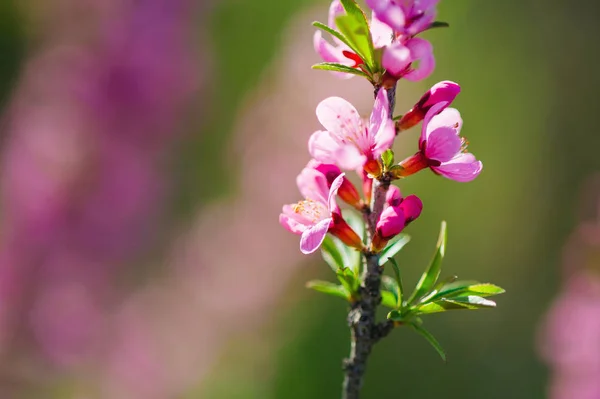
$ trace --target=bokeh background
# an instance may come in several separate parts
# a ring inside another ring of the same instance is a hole
[[[366,114],[372,104],[371,87],[357,79],[342,81],[309,66],[319,60],[312,50],[312,20],[326,21],[327,0],[221,0],[1,0],[0,11],[0,399],[56,398],[165,399],[339,398],[342,358],[349,352],[345,303],[304,289],[305,280],[334,278],[318,256],[300,257],[295,238],[276,223],[281,204],[296,201],[295,176],[308,159],[306,140],[319,127],[313,111],[320,100],[333,94],[347,98]],[[446,365],[419,335],[400,329],[374,349],[364,389],[364,398],[600,398],[600,249],[600,135],[597,130],[600,3],[562,0],[441,1],[438,17],[452,26],[424,33],[435,46],[437,70],[426,82],[399,82],[397,113],[409,108],[432,83],[449,78],[464,88],[455,103],[465,121],[463,132],[486,167],[475,183],[461,184],[423,173],[400,184],[404,193],[417,193],[426,205],[422,217],[409,229],[413,239],[398,257],[407,283],[414,283],[431,254],[441,219],[449,223],[449,246],[444,266],[445,273],[499,284],[508,290],[493,311],[435,315],[425,322],[447,350]],[[395,147],[398,157],[413,154],[418,130],[402,134]]]

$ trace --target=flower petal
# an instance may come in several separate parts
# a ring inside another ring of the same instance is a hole
[[[333,181],[329,190],[327,202],[330,211],[333,212],[337,210],[338,208],[336,201],[336,196],[338,191],[344,180],[345,173],[342,173]]]
[[[396,186],[391,184],[386,194],[386,201],[385,201],[387,206],[396,206],[400,204],[402,202],[403,198],[400,189]]]
[[[306,225],[293,216],[296,215],[291,208],[291,205],[284,205],[283,210],[279,217],[279,221],[282,226],[289,231],[295,234],[301,234],[307,229],[307,225]]]
[[[394,35],[393,29],[388,25],[379,20],[376,15],[373,11],[372,15],[370,27],[371,29],[371,33],[375,49],[376,48],[380,48],[391,44]]]
[[[403,210],[398,206],[390,206],[385,208],[381,214],[376,226],[377,231],[380,236],[385,239],[389,239],[400,233],[404,229],[405,225],[405,216]]]
[[[435,172],[445,177],[458,182],[469,182],[476,178],[482,170],[482,163],[476,160],[472,154],[468,153],[466,154],[462,154],[451,161],[437,167],[431,167]]]
[[[406,42],[406,47],[410,48],[410,57],[413,63],[418,60],[420,64],[415,69],[408,73],[404,74],[404,78],[411,81],[418,81],[427,78],[433,71],[435,67],[435,59],[433,53],[433,47],[427,40],[419,38],[413,38]]]
[[[355,107],[346,100],[339,97],[329,97],[318,104],[316,111],[317,116],[321,124],[331,133],[341,138],[346,137],[359,137],[363,135],[364,125]]]
[[[327,200],[329,190],[326,176],[313,168],[305,167],[296,178],[297,185],[301,194],[305,198],[314,200],[325,204]]]
[[[400,207],[403,211],[405,216],[406,224],[407,224],[417,219],[420,215],[422,211],[423,206],[422,202],[419,197],[413,195],[409,195],[401,203]]]
[[[366,3],[374,12],[379,20],[386,24],[396,31],[403,31],[406,21],[405,15],[400,5],[398,5],[389,0],[367,0]]]
[[[330,3],[328,18],[328,26],[333,29],[337,29],[336,26],[335,22],[336,18],[342,15],[346,14],[346,13],[340,0],[333,0],[331,4]]]
[[[423,121],[419,143],[420,146],[423,140],[424,141],[428,139],[428,135],[435,129],[430,129],[429,126],[432,119],[436,115],[448,106],[448,102],[441,102],[432,106],[427,113]]]
[[[442,162],[447,162],[451,160],[460,152],[462,144],[461,138],[456,134],[455,130],[449,127],[440,127],[430,133],[427,141],[425,151],[425,155],[428,159]]]
[[[371,147],[373,152],[372,156],[376,158],[379,156],[386,150],[390,148],[395,138],[395,129],[393,121],[389,117],[389,103],[387,90],[381,88],[378,92],[370,118],[369,127],[368,131],[370,144],[369,147]]]
[[[353,61],[343,55],[343,51],[347,49],[347,46],[343,45],[336,47],[332,45],[323,38],[321,31],[316,31],[313,38],[313,42],[314,48],[318,55],[326,62],[340,63],[351,67],[354,65]],[[346,80],[354,76],[352,74],[340,72],[334,72],[330,72],[338,78]]]
[[[385,48],[382,58],[382,65],[390,74],[397,78],[408,75],[405,72],[413,60],[411,56],[411,50],[400,42],[395,42]]]
[[[300,241],[300,248],[301,252],[305,254],[309,254],[315,252],[320,246],[323,241],[332,222],[332,218],[328,218],[321,221],[315,225],[310,227],[303,232]]]
[[[339,146],[332,155],[335,164],[337,164],[341,169],[348,170],[354,170],[363,166],[367,160],[366,156],[360,152],[356,146],[352,144],[344,144],[346,145]]]
[[[311,156],[317,161],[325,163],[336,163],[333,155],[338,149],[340,146],[339,142],[335,140],[329,132],[325,131],[316,131],[310,136],[308,144],[308,149]]]
[[[460,113],[457,109],[453,108],[445,108],[440,112],[436,115],[431,115],[429,120],[427,124],[427,130],[429,134],[440,127],[450,127],[455,130],[455,134],[459,134],[462,127],[463,122]],[[443,102],[442,104],[447,104]]]

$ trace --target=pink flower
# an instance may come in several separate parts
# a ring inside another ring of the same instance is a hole
[[[478,176],[482,169],[482,163],[475,158],[472,154],[467,152],[468,142],[459,135],[462,124],[462,120],[458,111],[452,108],[447,108],[448,102],[440,102],[430,108],[425,117],[419,142],[420,151],[400,163],[401,169],[397,177],[408,176],[424,168],[429,167],[436,173],[453,180],[460,182],[469,182]]]
[[[362,248],[362,241],[341,216],[341,212],[336,202],[336,196],[344,178],[344,174],[339,175],[328,188],[326,177],[321,173],[313,169],[305,168],[297,180],[299,190],[306,199],[295,204],[284,205],[279,220],[283,227],[292,233],[301,235],[300,248],[302,253],[309,254],[317,250],[323,241],[327,232],[331,232],[348,245],[357,248]]]
[[[406,113],[404,115],[397,124],[399,130],[405,130],[410,128],[422,121],[429,110],[435,105],[439,103],[445,103],[448,107],[460,92],[460,87],[457,83],[450,81],[443,81],[436,84],[429,89],[414,106],[413,108]]]
[[[408,224],[416,219],[420,216],[422,209],[422,201],[414,194],[403,199],[399,189],[395,186],[390,186],[386,195],[386,206],[381,214],[376,226],[376,231],[373,239],[372,250],[377,251],[383,249],[389,240],[401,232]]]
[[[391,147],[395,134],[394,122],[390,119],[388,112],[389,105],[386,90],[380,89],[375,102],[368,125],[361,119],[356,109],[347,101],[338,97],[331,97],[324,100],[317,106],[317,117],[326,130],[314,132],[309,141],[309,151],[313,158],[320,162],[338,165],[341,169],[352,170],[360,168],[368,161],[376,159],[386,150]]]
[[[393,30],[402,35],[413,36],[427,29],[434,21],[436,13],[436,6],[439,0],[366,0],[367,5],[371,8],[379,20],[390,26]]]
[[[386,69],[387,73],[394,77],[396,80],[402,78],[412,81],[418,81],[429,77],[435,68],[435,59],[433,53],[433,47],[427,40],[419,38],[412,38],[405,41],[399,40],[386,47],[383,53],[382,60],[382,66]],[[414,68],[412,67],[418,60],[418,66]]]
[[[356,188],[345,176],[338,190],[338,196],[346,203],[362,211],[364,205]],[[335,165],[321,163],[315,160],[310,160],[305,169],[312,169],[316,170],[324,175],[330,188],[334,180],[342,173],[339,167]],[[301,175],[305,173],[303,169]]]
[[[335,37],[333,37],[334,45],[331,44],[323,38],[322,31],[318,30],[314,33],[313,43],[315,50],[325,62],[339,63],[351,67],[356,67],[363,63],[359,56],[355,53],[344,43]],[[333,29],[336,29],[335,20],[337,17],[345,14],[344,8],[339,0],[334,0],[331,4],[329,10],[328,26]],[[334,72],[335,75],[341,78],[349,78],[354,76],[346,73]]]

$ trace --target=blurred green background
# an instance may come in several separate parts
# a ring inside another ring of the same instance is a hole
[[[484,162],[484,172],[475,182],[462,185],[427,173],[401,183],[402,192],[419,194],[426,206],[422,218],[408,229],[413,239],[397,258],[403,269],[406,284],[414,283],[431,256],[441,219],[449,222],[449,242],[443,273],[497,283],[508,291],[498,299],[497,310],[446,314],[427,317],[424,322],[446,349],[449,361],[445,365],[422,338],[402,328],[376,346],[369,365],[364,390],[364,398],[544,398],[549,373],[536,354],[537,325],[560,286],[561,249],[576,220],[579,188],[585,179],[600,168],[600,134],[596,131],[597,93],[600,77],[597,71],[600,3],[559,0],[507,0],[503,1],[445,0],[440,3],[438,20],[450,22],[451,28],[424,33],[434,44],[437,68],[424,87],[446,78],[460,83],[463,89],[455,104],[465,119],[463,134],[470,139],[472,152]],[[257,331],[238,331],[211,372],[186,398],[338,398],[342,378],[341,359],[347,355],[349,332],[345,322],[346,304],[304,289],[304,281],[315,278],[333,279],[329,269],[316,257],[310,257],[288,285],[268,323]],[[235,123],[233,115],[282,51],[282,36],[291,20],[310,7],[319,7],[325,21],[328,1],[225,0],[213,5],[208,18],[213,69],[211,99],[202,122],[189,123],[189,134],[179,147],[173,178],[177,183],[175,213],[184,219],[193,210],[238,195],[239,175],[225,154]],[[28,39],[13,0],[0,2],[0,106],[4,106],[21,67]],[[402,98],[402,91],[412,83],[399,82],[397,112],[410,106],[418,97]],[[414,129],[406,134],[416,140],[418,132]],[[397,150],[408,155],[413,148]]]

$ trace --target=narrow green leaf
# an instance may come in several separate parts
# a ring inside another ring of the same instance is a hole
[[[334,63],[320,63],[312,66],[313,69],[332,71],[346,73],[366,77],[368,76],[362,71],[358,69],[347,66],[342,64]]]
[[[350,271],[347,267],[343,269],[338,269],[336,273],[337,278],[344,287],[346,291],[352,294],[355,292],[355,287],[354,276],[352,272],[346,274],[346,270]]]
[[[439,28],[446,28],[450,26],[449,23],[440,21],[434,21],[428,28],[428,29]]]
[[[391,119],[393,119],[393,121],[398,121],[404,116],[402,115],[399,115],[395,116]]]
[[[321,246],[321,252],[322,256],[325,261],[331,268],[335,273],[340,268],[345,267],[345,261],[344,254],[336,243],[334,238],[328,235],[325,238]]]
[[[335,23],[339,30],[347,39],[351,43],[350,47],[364,60],[368,69],[371,70],[374,65],[374,47],[367,18],[356,2],[353,0],[340,0],[347,14],[337,17]]]
[[[306,287],[317,291],[326,294],[343,298],[349,301],[352,299],[349,293],[343,286],[334,284],[330,282],[318,280],[312,280],[307,283]]]
[[[392,309],[396,309],[398,307],[396,306],[397,302],[396,295],[393,293],[389,291],[382,290],[381,292],[382,300],[381,305]]]
[[[446,361],[446,356],[445,352],[439,343],[434,336],[422,327],[416,324],[409,324],[413,329],[427,340],[437,352],[440,356],[445,363]]]
[[[340,0],[340,1],[348,16],[353,18],[356,22],[355,24],[358,28],[357,33],[360,33],[360,38],[365,40],[367,47],[363,58],[367,63],[369,67],[373,67],[374,55],[374,46],[370,30],[368,19],[364,12],[355,0]],[[358,50],[362,50],[361,46],[363,45],[361,40],[361,45]]]
[[[471,296],[487,297],[501,294],[505,292],[504,288],[488,283],[479,283],[471,281],[457,281],[441,288],[437,294],[430,299],[442,298],[453,298]]]
[[[394,154],[392,150],[388,148],[381,156],[385,170],[387,170],[394,165]]]
[[[390,292],[394,295],[395,303],[393,308],[397,309],[401,307],[401,303],[400,290],[398,286],[397,281],[390,276],[384,275],[382,278],[382,285],[383,289]]]
[[[388,259],[392,265],[396,280],[398,288],[398,307],[401,307],[403,302],[403,284],[401,275],[400,270],[394,258],[388,258]]]
[[[473,310],[485,308],[492,308],[496,306],[496,303],[490,300],[485,299],[481,297],[471,295],[473,296],[462,297],[451,299],[444,298],[436,301],[427,303],[419,306],[413,311],[410,313],[419,314],[426,314],[437,313],[452,310]]]
[[[386,247],[380,252],[379,265],[383,266],[388,259],[394,257],[410,240],[410,236],[406,234],[401,233],[389,241]]]
[[[387,319],[390,320],[397,322],[406,322],[406,320],[400,310],[391,310],[387,315]]]
[[[423,274],[409,300],[409,303],[413,303],[428,293],[434,286],[440,274],[442,261],[445,254],[446,241],[447,239],[446,222],[442,221],[441,227],[436,248],[437,248],[433,258],[429,266]]]
[[[317,21],[313,21],[312,25],[330,34],[338,39],[349,47],[355,52],[357,52],[357,48],[353,48],[353,44],[349,42],[347,38],[341,33],[329,27],[329,26]]]

